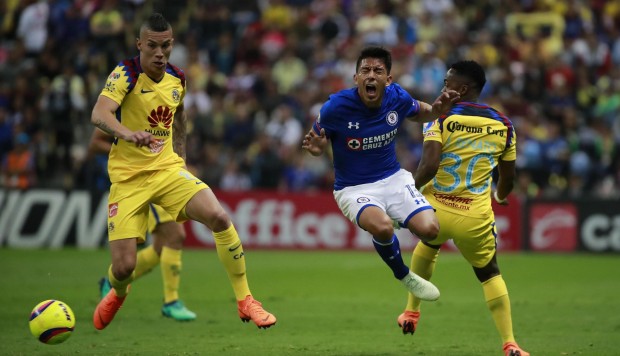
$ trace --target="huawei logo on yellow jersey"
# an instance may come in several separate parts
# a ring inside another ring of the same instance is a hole
[[[156,109],[152,110],[148,118],[149,123],[151,127],[158,127],[161,122],[165,129],[169,129],[172,123],[173,117],[173,112],[168,107],[160,106]]]

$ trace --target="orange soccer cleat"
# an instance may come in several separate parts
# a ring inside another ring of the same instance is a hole
[[[272,314],[263,309],[262,304],[256,300],[249,294],[244,300],[238,302],[238,312],[239,316],[243,322],[248,322],[251,320],[260,328],[268,328],[276,324],[276,317]]]
[[[503,350],[505,354],[505,356],[530,356],[530,353],[527,352],[523,350],[518,346],[516,342],[506,342],[503,346]]]
[[[403,334],[408,334],[408,333],[413,335],[417,327],[417,324],[420,317],[420,312],[406,311],[399,315],[397,321],[399,326],[402,330]]]
[[[110,289],[103,299],[101,299],[94,312],[93,319],[93,323],[96,329],[101,330],[105,328],[113,319],[118,311],[121,307],[126,297],[118,297],[115,292],[114,289]]]

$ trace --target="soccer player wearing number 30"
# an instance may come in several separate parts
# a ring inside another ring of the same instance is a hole
[[[357,60],[354,78],[356,86],[331,95],[323,106],[313,127],[304,138],[302,147],[315,156],[324,153],[330,139],[333,153],[333,162],[335,174],[334,195],[339,208],[346,217],[372,235],[375,249],[397,279],[401,281],[409,291],[424,300],[437,300],[440,294],[434,285],[411,272],[402,259],[398,240],[394,232],[395,226],[407,228],[423,240],[432,240],[436,237],[439,226],[432,207],[416,189],[411,173],[401,168],[396,158],[394,139],[398,129],[406,119],[419,122],[430,121],[447,112],[458,96],[456,92],[447,91],[441,94],[432,105],[414,99],[396,83],[392,83],[390,51],[379,47],[370,47],[362,50]]]
[[[112,263],[108,275],[112,288],[95,309],[93,323],[97,329],[103,329],[110,323],[124,302],[135,274],[137,242],[145,239],[149,214],[149,203],[159,205],[178,222],[190,219],[200,222],[213,231],[217,254],[227,273],[236,297],[239,317],[245,322],[252,320],[259,328],[266,328],[276,324],[276,318],[262,308],[261,304],[253,298],[248,285],[244,252],[238,235],[229,217],[210,188],[189,172],[185,165],[186,118],[183,103],[186,88],[184,71],[167,62],[173,46],[172,28],[162,15],[155,13],[141,26],[136,45],[140,55],[120,63],[110,74],[93,110],[91,120],[94,125],[115,138],[109,157],[108,169],[111,185],[108,201],[108,232]]]
[[[454,90],[460,94],[461,101],[455,104],[449,112],[424,127],[423,155],[415,175],[415,184],[435,209],[441,228],[436,239],[418,243],[412,256],[411,265],[413,272],[427,279],[431,278],[441,245],[451,238],[468,263],[472,264],[475,275],[481,283],[485,300],[503,342],[503,349],[506,356],[525,356],[530,355],[518,346],[513,335],[510,303],[506,285],[501,275],[496,258],[496,228],[491,202],[492,197],[500,204],[507,204],[507,196],[512,191],[515,174],[516,146],[516,133],[511,121],[501,113],[486,105],[476,103],[486,81],[484,69],[475,61],[461,61],[452,65],[446,75],[443,91]],[[420,316],[420,299],[410,293],[405,311],[396,319],[404,334],[415,332]],[[497,165],[499,177],[496,190],[492,190],[492,171]]]

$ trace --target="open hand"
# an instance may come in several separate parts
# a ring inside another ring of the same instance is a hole
[[[317,135],[312,128],[305,136],[302,142],[302,148],[306,150],[314,156],[322,155],[323,151],[327,144],[327,140],[325,130],[321,128],[320,135]]]
[[[458,102],[460,99],[460,94],[453,90],[445,90],[439,95],[433,103],[432,106],[433,114],[434,112],[437,116],[442,115],[448,112],[454,103]]]

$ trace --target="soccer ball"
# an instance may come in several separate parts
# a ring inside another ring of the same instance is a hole
[[[64,302],[57,300],[45,300],[35,306],[31,313],[29,321],[29,325],[31,333],[35,337],[41,342],[47,344],[58,344],[63,342],[69,338],[74,330],[75,322],[74,314],[70,307]]]

